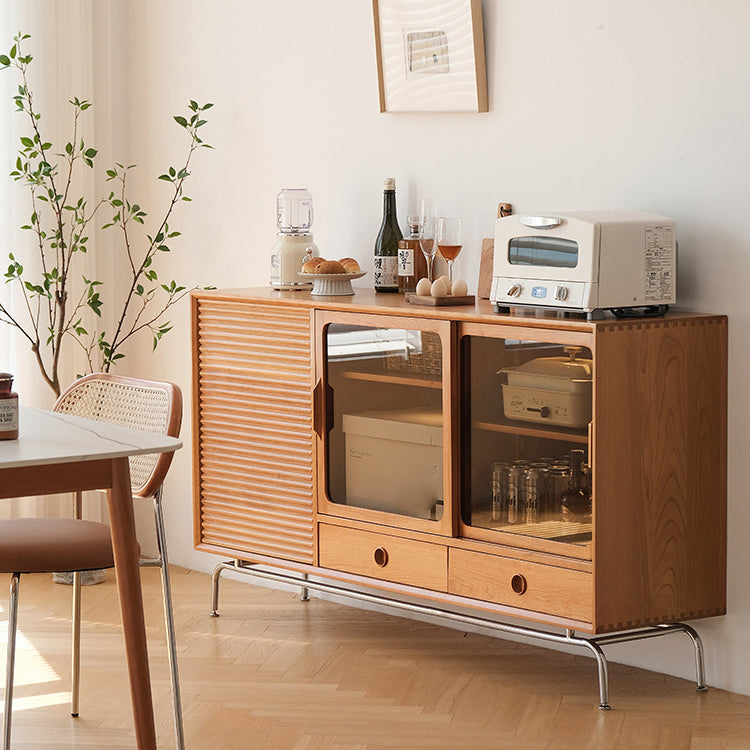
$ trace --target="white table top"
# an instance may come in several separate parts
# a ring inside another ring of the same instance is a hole
[[[19,438],[15,440],[0,440],[0,469],[25,466],[76,462],[173,451],[181,447],[182,443],[179,439],[156,433],[152,433],[86,419],[70,415],[21,406],[19,418]]]

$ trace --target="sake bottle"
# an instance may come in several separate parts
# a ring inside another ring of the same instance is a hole
[[[375,241],[374,254],[374,287],[376,292],[398,292],[399,288],[398,279],[398,243],[404,237],[398,224],[397,215],[395,189],[395,178],[386,178],[384,186],[383,220]]]

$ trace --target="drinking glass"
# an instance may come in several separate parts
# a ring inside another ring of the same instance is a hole
[[[419,241],[422,252],[426,260],[428,277],[429,281],[433,282],[433,263],[437,251],[436,236],[436,225],[437,221],[436,208],[436,201],[430,198],[426,198],[421,200],[419,219]]]
[[[453,262],[459,254],[462,248],[463,241],[462,232],[462,222],[460,217],[440,217],[437,221],[436,238],[437,248],[441,255],[446,261],[448,265],[448,274],[451,284],[453,281]]]

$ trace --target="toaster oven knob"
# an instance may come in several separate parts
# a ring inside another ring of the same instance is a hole
[[[554,296],[555,300],[559,301],[563,301],[567,299],[569,292],[568,288],[564,286],[556,286]]]
[[[519,284],[513,284],[507,291],[507,297],[520,297],[522,290],[522,286]]]

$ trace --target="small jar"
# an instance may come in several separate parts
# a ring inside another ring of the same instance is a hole
[[[18,395],[10,389],[12,389],[13,375],[9,373],[0,373],[0,440],[11,439],[17,439],[19,434],[19,422],[18,418],[19,412]]]

